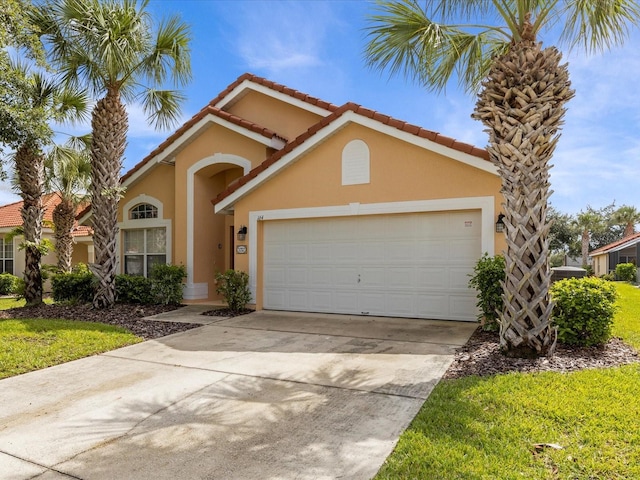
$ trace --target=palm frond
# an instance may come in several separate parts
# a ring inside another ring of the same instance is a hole
[[[560,14],[564,19],[564,27],[560,39],[563,44],[567,44],[571,48],[583,48],[587,53],[600,52],[622,44],[629,35],[630,26],[636,26],[640,24],[640,6],[636,0],[570,0],[564,3],[564,9]]]
[[[180,105],[185,98],[180,92],[172,90],[159,90],[151,88],[145,91],[142,97],[143,109],[151,124],[157,128],[166,130],[172,127],[179,120],[180,112]]]

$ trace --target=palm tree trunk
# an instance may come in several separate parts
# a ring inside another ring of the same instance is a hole
[[[120,174],[125,147],[128,127],[127,113],[121,101],[118,88],[109,88],[105,97],[97,102],[92,114],[92,125],[93,137],[91,151],[92,191],[92,205],[94,240],[96,263],[90,267],[99,280],[93,302],[95,308],[107,308],[115,304],[115,278],[117,266],[117,253],[116,244],[118,232],[117,219],[118,202],[121,196],[120,181]]]
[[[503,287],[504,308],[500,320],[500,344],[504,353],[511,356],[553,355],[556,340],[550,317],[553,306],[549,298],[550,273],[548,261],[550,225],[546,218],[548,199],[551,193],[549,186],[549,162],[559,137],[559,130],[565,110],[564,105],[572,96],[566,65],[560,65],[561,55],[555,48],[542,49],[540,44],[525,36],[525,40],[513,44],[508,53],[495,60],[478,99],[473,116],[484,123],[490,136],[488,150],[501,175],[506,229],[506,278]]]
[[[73,243],[72,232],[75,221],[75,216],[76,210],[72,202],[66,201],[63,199],[55,208],[53,212],[53,219],[55,230],[55,248],[58,261],[57,265],[60,272],[71,272],[71,266],[73,250]]]
[[[584,229],[581,236],[581,246],[582,264],[585,268],[588,264],[588,256],[590,240],[590,233],[588,229]]]
[[[43,291],[41,269],[40,270],[41,254],[42,223],[44,210],[42,200],[44,185],[44,158],[36,147],[31,145],[24,145],[16,151],[15,159],[16,169],[23,205],[21,212],[25,245],[25,270],[24,274],[25,286],[24,294],[27,305],[37,305],[42,303]]]

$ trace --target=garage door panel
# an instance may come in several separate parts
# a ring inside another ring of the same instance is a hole
[[[337,312],[344,313],[354,313],[359,312],[358,299],[358,292],[353,289],[349,290],[346,290],[335,292],[334,297],[334,304]]]
[[[476,305],[477,300],[473,294],[468,294],[464,295],[451,295],[449,299],[449,309],[451,318],[455,320],[468,320],[469,312],[475,312],[476,310],[475,303]]]
[[[386,312],[385,303],[385,291],[379,291],[377,292],[371,292],[365,293],[359,292],[358,296],[359,300],[359,313],[365,315],[381,315],[381,312]]]
[[[431,267],[427,266],[421,266],[417,268],[417,281],[416,286],[419,291],[425,291],[446,289],[449,282],[449,269],[445,266],[435,266]]]
[[[387,280],[386,269],[383,267],[374,267],[366,266],[361,268],[359,287],[364,288],[379,288],[384,289],[387,285]]]
[[[289,267],[287,270],[287,274],[286,276],[288,285],[294,285],[305,286],[309,285],[308,278],[308,267]]]
[[[333,267],[334,276],[333,274],[334,282],[336,287],[356,287],[359,273],[359,268],[356,266],[346,266],[342,267]]]
[[[310,284],[320,287],[330,287],[334,282],[332,278],[333,276],[333,268],[329,266],[324,267],[320,266],[310,267],[309,272],[310,270],[309,278]]]
[[[475,293],[468,288],[469,275],[481,253],[481,216],[479,211],[363,216],[285,221],[269,221],[264,223],[264,308],[288,310],[465,320],[476,320]]]
[[[442,315],[446,315],[445,319],[449,317],[449,295],[445,294],[440,294],[424,293],[418,297],[417,305],[420,316],[424,316],[426,318],[442,318]]]
[[[416,271],[415,267],[411,266],[402,267],[398,266],[392,266],[387,268],[388,284],[391,288],[398,289],[396,288],[414,289],[416,284]]]
[[[470,292],[468,285],[469,284],[470,274],[473,274],[473,269],[466,267],[455,267],[451,266],[453,267],[449,267],[449,283],[448,281],[449,288],[455,290],[455,289]]]

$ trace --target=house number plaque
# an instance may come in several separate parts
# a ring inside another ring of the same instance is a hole
[[[236,246],[236,253],[239,254],[246,254],[247,252],[247,246],[245,245],[240,245]]]

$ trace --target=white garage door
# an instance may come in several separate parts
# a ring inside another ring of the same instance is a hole
[[[269,221],[264,224],[264,309],[458,320],[476,320],[475,292],[468,288],[469,275],[481,253],[481,211],[383,215],[278,221]]]

